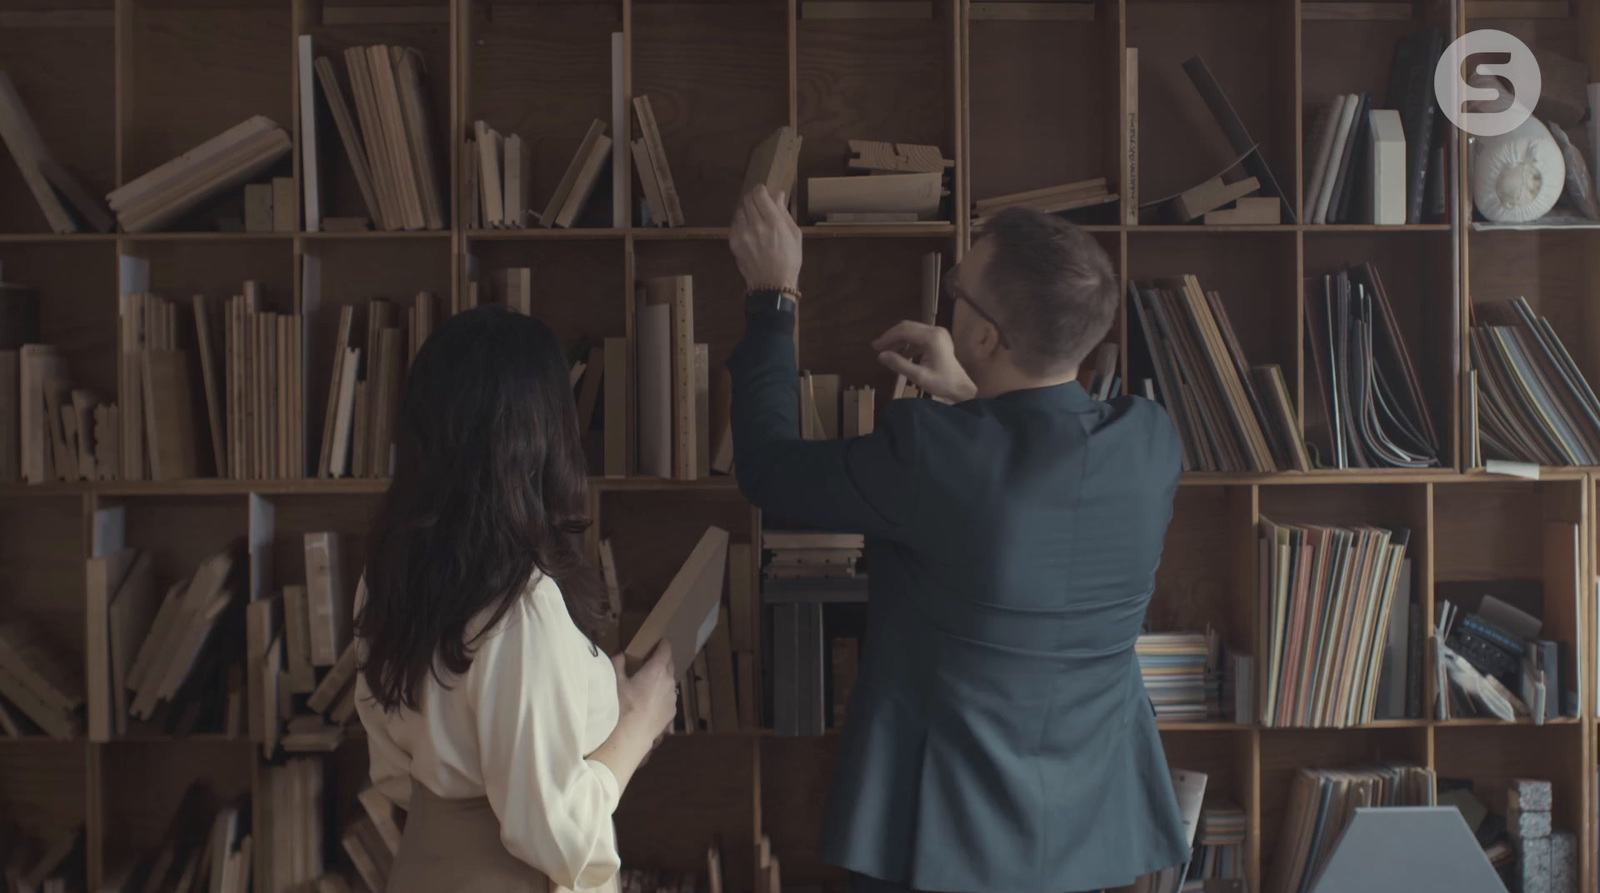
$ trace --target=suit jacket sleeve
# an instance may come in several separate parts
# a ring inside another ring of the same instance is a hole
[[[732,420],[736,475],[741,491],[754,505],[787,521],[811,527],[900,540],[915,513],[922,454],[918,415],[910,400],[889,402],[881,425],[872,434],[846,440],[805,440],[801,438],[799,384],[793,339],[794,313],[775,309],[748,314],[745,336],[728,361],[733,383]]]

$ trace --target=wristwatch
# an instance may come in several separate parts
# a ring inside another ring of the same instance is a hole
[[[797,303],[793,297],[781,290],[769,288],[759,288],[748,291],[746,301],[746,314],[775,310],[793,313],[797,310]]]

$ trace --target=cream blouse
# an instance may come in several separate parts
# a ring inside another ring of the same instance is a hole
[[[423,686],[418,710],[383,711],[372,699],[364,678],[358,673],[357,710],[369,737],[371,781],[387,796],[405,807],[415,781],[446,800],[486,796],[500,823],[502,843],[510,853],[564,887],[582,891],[609,882],[620,866],[612,817],[621,795],[615,775],[604,764],[587,758],[614,731],[619,713],[615,670],[607,655],[593,648],[570,618],[556,581],[536,572],[521,597],[495,629],[478,640],[471,667],[462,677],[444,673],[445,684],[429,675]],[[481,628],[483,616],[468,632]]]

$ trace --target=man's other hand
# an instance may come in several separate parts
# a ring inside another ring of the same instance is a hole
[[[879,361],[890,370],[905,377],[919,389],[937,398],[953,403],[973,399],[977,394],[977,387],[957,360],[950,333],[942,328],[909,320],[898,323],[873,342],[873,349],[879,352]]]
[[[744,196],[732,222],[729,242],[739,270],[744,277],[748,288],[784,288],[797,290],[802,260],[802,238],[800,228],[786,210],[787,196],[781,193],[775,198],[767,192],[765,185],[758,185]]]

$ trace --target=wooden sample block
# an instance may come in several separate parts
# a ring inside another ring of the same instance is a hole
[[[667,225],[675,227],[683,226],[685,221],[679,197],[670,169],[657,123],[648,95],[639,95],[634,98],[634,107],[662,201]]]
[[[245,232],[272,232],[275,221],[273,207],[275,191],[271,183],[247,184],[244,189],[245,209]]]
[[[1261,186],[1256,177],[1247,177],[1231,183],[1226,182],[1219,176],[1189,189],[1174,198],[1171,203],[1172,213],[1177,220],[1187,222],[1258,191]]]
[[[776,129],[754,148],[748,163],[741,193],[747,193],[757,185],[764,185],[770,195],[775,198],[781,194],[793,196],[802,139],[795,129],[786,125]]]
[[[590,160],[604,139],[604,149],[600,151],[599,157],[602,162],[610,147],[610,140],[605,135],[606,124],[596,118],[590,125],[560,180],[552,192],[539,221],[540,225],[546,227],[569,226],[598,179],[599,165]],[[580,196],[570,215],[565,213],[569,197]],[[557,224],[558,218],[564,218],[566,222]]]
[[[1205,225],[1275,225],[1281,223],[1281,203],[1279,199],[1271,197],[1247,196],[1236,201],[1233,207],[1214,210],[1204,214],[1202,220]]]
[[[942,172],[931,173],[887,174],[876,176],[817,177],[808,179],[808,212],[813,219],[826,219],[828,214],[840,212],[886,212],[915,213],[921,221],[937,216],[944,194]]]
[[[847,142],[853,157],[847,160],[847,168],[853,171],[866,171],[876,173],[940,173],[954,166],[954,161],[944,158],[938,146],[911,144],[895,144],[879,141],[851,139]],[[870,3],[865,6],[883,6],[888,4]]]
[[[198,463],[197,431],[193,411],[193,399],[186,352],[173,350],[146,350],[142,358],[147,432],[149,440],[152,477],[156,480],[176,480],[193,478],[197,475]]]
[[[627,671],[632,674],[646,661],[661,641],[665,640],[671,643],[675,663],[680,673],[689,666],[714,628],[707,625],[720,603],[728,545],[728,533],[714,526],[707,529],[625,650]]]

